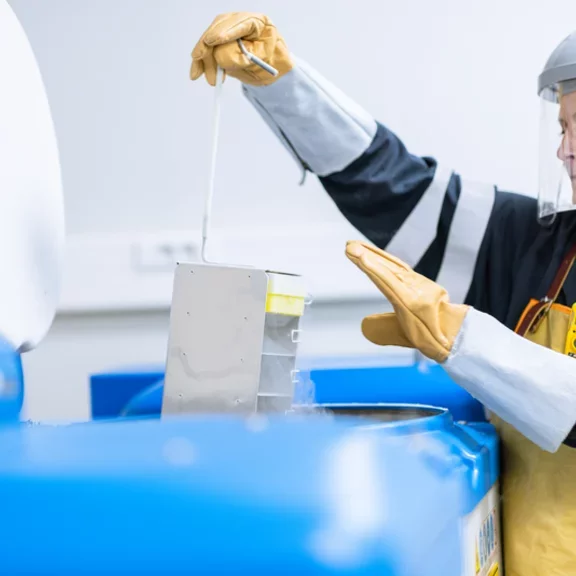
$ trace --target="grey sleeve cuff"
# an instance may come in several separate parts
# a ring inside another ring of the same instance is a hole
[[[533,343],[511,331],[489,315],[470,309],[450,355],[443,367],[454,380],[487,408],[544,450],[555,452],[565,440],[576,422],[576,359],[567,356]]]
[[[376,133],[377,127],[376,121],[363,109],[304,62],[294,57],[295,67],[276,82],[268,86],[258,87],[243,85],[243,92],[303,169],[308,169],[319,176],[325,176],[342,171],[365,152],[370,145]]]

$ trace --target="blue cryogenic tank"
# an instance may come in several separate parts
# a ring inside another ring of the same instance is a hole
[[[490,425],[455,426],[448,412],[426,407],[391,407],[333,406],[323,414],[297,414],[269,419],[260,416],[247,419],[209,418],[96,422],[66,426],[25,426],[0,429],[0,543],[0,574],[68,575],[91,574],[147,574],[297,575],[462,576],[491,575],[500,560],[497,498],[498,458],[496,437]]]
[[[485,422],[486,418],[482,405],[450,379],[441,366],[430,362],[423,362],[407,365],[391,365],[379,358],[365,359],[350,358],[337,360],[309,360],[310,369],[302,371],[302,387],[314,386],[312,393],[316,402],[321,404],[358,402],[371,404],[378,403],[427,404],[449,409],[456,421]],[[149,417],[159,417],[162,403],[164,370],[162,366],[126,368],[92,375],[90,380],[92,411],[93,419],[108,419],[120,416]]]
[[[456,424],[448,411],[434,407],[411,405],[369,404],[321,404],[323,409],[341,416],[361,418],[366,420],[365,426],[382,431],[387,435],[403,434],[408,436],[407,446],[418,451],[418,446],[423,445],[425,457],[445,451],[457,455],[453,463],[462,458],[468,468],[465,491],[466,495],[462,503],[461,515],[462,533],[462,576],[497,576],[502,574],[500,527],[499,460],[499,440],[493,425],[483,422],[464,424]]]
[[[0,338],[0,425],[8,423],[17,423],[19,419],[24,397],[24,383],[22,365],[20,354],[9,344]]]

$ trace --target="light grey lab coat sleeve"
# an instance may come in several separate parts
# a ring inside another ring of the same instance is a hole
[[[304,170],[309,170],[319,176],[327,176],[342,171],[367,150],[377,132],[377,124],[372,116],[316,71],[300,59],[293,57],[296,66],[276,82],[268,86],[258,87],[243,85],[243,92],[291,154]]]
[[[471,309],[468,313],[449,357],[442,365],[450,376],[488,409],[546,451],[555,452],[569,435],[576,421],[576,359],[531,342],[517,334],[487,314]]]

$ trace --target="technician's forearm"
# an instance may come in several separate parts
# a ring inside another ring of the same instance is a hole
[[[450,356],[443,366],[449,375],[490,410],[543,449],[554,453],[568,436],[576,421],[576,360],[528,341],[507,328],[492,317],[472,309],[468,314]]]
[[[296,67],[272,85],[260,87],[242,85],[245,94],[278,137],[301,165],[319,176],[326,176],[343,170],[366,151],[374,138],[377,128],[376,122],[370,115],[312,68],[299,59],[294,58]]]

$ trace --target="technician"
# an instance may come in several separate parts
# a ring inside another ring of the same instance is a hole
[[[241,82],[244,93],[305,172],[316,175],[345,218],[375,246],[356,241],[347,245],[347,256],[374,281],[393,306],[396,313],[367,317],[361,326],[366,337],[377,344],[411,346],[443,365],[449,374],[492,412],[503,441],[504,463],[503,480],[504,550],[507,576],[576,575],[576,360],[569,355],[576,347],[571,329],[571,309],[576,300],[576,272],[572,272],[576,251],[576,32],[564,40],[551,55],[537,82],[542,111],[539,196],[537,200],[466,179],[439,164],[434,158],[410,155],[399,138],[304,62],[292,55],[272,22],[263,14],[231,13],[217,17],[192,51],[191,79],[204,77],[214,86],[217,66]],[[242,39],[246,48],[279,70],[276,78],[249,61],[243,54],[236,39]]]

